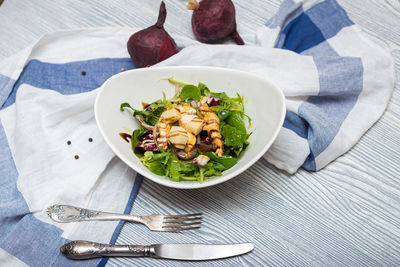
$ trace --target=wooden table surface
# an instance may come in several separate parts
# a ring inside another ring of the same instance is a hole
[[[219,261],[195,263],[195,265],[213,266],[252,265],[392,265],[400,265],[400,91],[399,83],[400,63],[400,4],[398,0],[338,0],[355,23],[361,26],[369,37],[390,49],[396,64],[396,84],[390,104],[381,119],[365,134],[354,148],[319,172],[313,173],[301,170],[292,176],[275,168],[262,159],[242,175],[229,182],[206,189],[193,191],[182,191],[165,188],[145,180],[134,204],[132,212],[138,214],[158,212],[183,212],[189,210],[198,210],[205,213],[206,221],[201,231],[181,234],[147,232],[142,226],[126,223],[117,242],[144,244],[167,242],[233,242],[250,241],[255,243],[257,249],[248,255]],[[33,1],[27,0],[5,0],[0,7],[0,61],[32,43],[45,33],[63,29],[110,26],[127,26],[143,28],[153,24],[157,16],[159,0],[124,0],[72,1],[50,0]],[[250,32],[265,23],[277,10],[281,1],[234,0],[237,12],[238,32],[243,33]],[[186,0],[166,0],[168,15],[165,27],[171,35],[193,36],[190,25],[191,12],[185,10]],[[120,258],[109,260],[109,265],[177,266],[177,261]],[[194,264],[189,262],[179,262],[183,265]]]

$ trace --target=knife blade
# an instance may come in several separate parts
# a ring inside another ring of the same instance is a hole
[[[64,245],[59,249],[66,257],[77,260],[84,259],[88,259],[100,257],[120,256],[129,257],[146,257],[181,260],[213,260],[242,255],[251,251],[255,248],[252,243],[226,244],[157,244],[148,246],[132,245],[111,245],[79,240],[75,240]]]

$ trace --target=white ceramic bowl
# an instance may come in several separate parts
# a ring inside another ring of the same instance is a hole
[[[259,77],[243,72],[227,69],[211,67],[181,67],[145,68],[122,72],[108,79],[100,89],[95,102],[95,115],[97,124],[106,141],[119,158],[136,171],[155,182],[170,187],[185,189],[191,189],[211,186],[228,180],[240,174],[257,161],[268,149],[275,139],[283,123],[286,110],[283,92],[270,82]],[[122,132],[131,133],[129,129],[138,129],[139,125],[129,111],[120,112],[119,108],[121,103],[128,102],[133,108],[142,109],[141,101],[149,103],[162,98],[162,92],[166,92],[167,98],[171,98],[175,91],[175,86],[167,81],[170,76],[176,80],[197,85],[199,81],[206,84],[211,91],[220,92],[225,92],[230,96],[235,96],[237,92],[245,98],[245,111],[252,119],[252,126],[249,130],[255,132],[249,137],[250,145],[241,155],[237,164],[223,172],[223,176],[213,177],[201,184],[196,181],[189,181],[175,182],[152,173],[143,165],[133,152],[130,145],[118,135]]]

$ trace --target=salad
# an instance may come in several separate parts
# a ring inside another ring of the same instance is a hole
[[[196,85],[182,83],[169,78],[170,82],[176,85],[177,91],[173,99],[167,99],[163,92],[163,98],[150,104],[142,102],[143,109],[139,110],[132,107],[127,103],[121,103],[120,111],[129,110],[133,111],[133,116],[140,124],[140,128],[133,131],[131,138],[131,145],[134,153],[149,170],[155,174],[166,177],[173,181],[194,180],[201,183],[212,176],[221,176],[223,171],[228,169],[236,164],[240,155],[249,144],[248,139],[250,135],[247,131],[244,120],[248,119],[250,128],[251,120],[244,112],[244,98],[238,94],[234,97],[230,97],[224,92],[212,92],[203,82]]]

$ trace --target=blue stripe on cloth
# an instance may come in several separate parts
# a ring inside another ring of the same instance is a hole
[[[337,134],[343,122],[356,103],[359,95],[363,87],[363,66],[360,58],[340,57],[331,59],[319,58],[313,58],[317,67],[319,75],[320,91],[318,96],[311,96],[299,106],[299,115],[308,122],[309,126],[308,137],[310,147],[315,157],[325,150]]]
[[[303,13],[293,20],[283,29],[276,45],[276,47],[293,51],[299,53],[310,48],[315,46],[326,40],[319,29],[305,13]]]
[[[315,158],[313,153],[311,149],[311,146],[310,148],[310,154],[307,158],[302,166],[304,169],[309,170],[316,171],[316,167]]]
[[[142,183],[144,177],[141,174],[137,173],[133,187],[133,188],[129,197],[129,199],[124,211],[124,214],[130,214],[132,207],[134,201],[138,193]],[[115,244],[124,224],[124,221],[121,220],[117,226],[111,238],[110,243],[111,244]],[[109,259],[109,257],[103,257],[101,261],[99,262],[98,267],[102,267],[106,265],[106,264]]]
[[[26,65],[7,100],[3,105],[2,108],[7,107],[15,102],[16,94],[20,85],[25,83],[34,86],[38,88],[55,90],[63,94],[75,94],[90,91],[99,87],[110,77],[120,72],[122,67],[128,70],[134,68],[134,66],[130,58],[100,58],[102,59],[97,59],[58,64],[42,62],[38,60],[32,60]]]
[[[305,11],[287,24],[281,32],[275,47],[290,50],[299,53],[315,46],[334,36],[345,27],[350,26],[354,24],[349,18],[341,6],[334,0],[326,0]],[[284,19],[291,15],[291,13],[299,9],[299,3],[293,3],[292,0],[287,0],[282,5],[282,10],[280,9],[277,16],[279,16],[272,21],[278,21],[283,24]],[[266,26],[271,27],[276,26],[267,24]],[[284,12],[291,12],[283,15]],[[290,9],[289,5],[293,5]]]
[[[0,247],[2,242],[15,226],[18,221],[24,216],[29,213],[29,209],[22,195],[18,189],[16,183],[18,176],[18,172],[14,163],[5,132],[0,121],[0,175],[0,224]]]
[[[326,0],[312,7],[294,19],[283,29],[275,47],[286,49],[305,55],[309,55],[313,57],[319,76],[319,95],[310,97],[300,105],[298,113],[299,118],[295,118],[293,114],[286,117],[284,126],[294,131],[300,136],[308,138],[311,153],[302,167],[309,170],[316,170],[315,158],[329,146],[339,131],[343,122],[356,103],[363,86],[363,66],[360,58],[342,57],[332,48],[326,40],[333,37],[345,27],[353,25],[346,13],[335,0]],[[304,134],[304,127],[307,127],[307,134]]]
[[[0,75],[0,108],[7,99],[9,95],[12,90],[15,80],[1,74]]]
[[[285,120],[283,126],[284,127],[293,131],[299,136],[303,138],[307,139],[308,131],[308,123],[297,114],[288,110],[287,109]]]
[[[288,18],[288,17],[297,12],[300,12],[302,9],[302,2],[295,2],[292,0],[285,0],[281,5],[276,15],[269,19],[265,26],[272,28],[283,27],[283,26]]]
[[[335,0],[327,0],[320,3],[305,11],[307,15],[317,26],[320,31],[326,40],[334,36],[345,27],[355,24],[350,20],[345,11]]]
[[[61,237],[62,230],[53,225],[45,223],[37,219],[34,215],[30,213],[22,218],[6,239],[2,242],[1,247],[10,254],[13,255],[30,266],[95,266],[101,259],[97,259],[84,261],[76,261],[68,259],[60,253],[59,248],[64,244],[71,241]]]
[[[18,172],[14,163],[12,156],[2,124],[0,123],[0,200],[0,247],[20,260],[31,266],[47,266],[52,265],[56,258],[61,258],[56,262],[61,263],[65,266],[82,266],[82,264],[68,259],[60,255],[59,248],[61,245],[70,241],[61,237],[62,230],[55,226],[38,220],[29,210],[28,205],[17,187]],[[100,260],[86,261],[84,265],[93,266]]]

